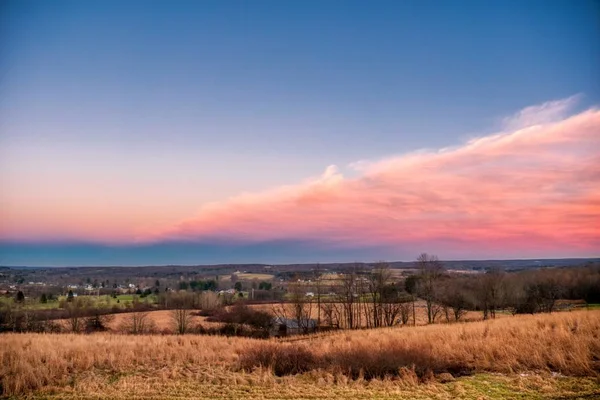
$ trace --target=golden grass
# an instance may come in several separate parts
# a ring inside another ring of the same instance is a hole
[[[152,311],[148,312],[148,319],[151,321],[157,332],[174,332],[172,313],[170,310],[159,310],[157,311]],[[108,324],[108,329],[114,332],[119,332],[122,325],[131,315],[131,313],[120,313],[114,315],[114,319]],[[201,325],[205,327],[216,326],[220,326],[221,324],[206,321],[206,317],[196,315],[192,315],[191,319],[190,326],[194,326]]]
[[[532,370],[557,372],[570,375],[597,375],[600,370],[600,312],[582,311],[548,315],[520,316],[472,323],[435,325],[413,328],[387,328],[374,330],[350,331],[321,336],[315,339],[305,336],[305,342],[314,354],[323,359],[322,366],[349,371],[354,375],[361,373],[377,376],[394,373],[398,368],[414,366],[423,373],[428,369],[434,372],[449,371],[453,373],[482,372],[512,373]],[[290,338],[299,344],[303,338]]]
[[[237,398],[246,393],[247,397],[298,398],[302,397],[325,398],[339,396],[363,398],[400,396],[407,387],[417,385],[417,377],[430,383],[419,384],[420,392],[439,398],[465,397],[460,393],[475,394],[483,386],[466,387],[479,379],[479,375],[444,384],[434,382],[432,373],[436,374],[459,367],[472,373],[503,373],[516,379],[515,372],[545,374],[547,390],[564,384],[549,376],[550,371],[587,378],[570,379],[569,387],[584,386],[593,393],[600,393],[597,381],[600,356],[600,311],[579,311],[549,315],[520,316],[492,321],[457,324],[356,331],[297,338],[294,344],[275,340],[265,341],[251,339],[188,335],[184,336],[131,336],[108,333],[86,335],[64,334],[8,334],[0,336],[0,380],[4,395],[39,395],[43,397],[125,398],[117,393],[125,389],[129,394],[144,393],[137,398],[166,397],[159,394],[185,397],[191,387],[207,386],[198,396]],[[318,367],[300,375],[277,377],[268,369],[241,363],[250,350],[272,345],[281,350],[293,345],[304,345],[315,357]],[[504,387],[529,391],[530,379],[523,378],[527,383],[503,382]],[[403,375],[393,374],[401,367],[406,367]],[[491,376],[491,382],[505,378]],[[367,380],[369,374],[378,379]],[[417,374],[411,373],[413,363]],[[378,367],[383,359],[386,365]]]
[[[553,377],[548,375],[506,376],[484,374],[461,378],[449,383],[406,384],[396,381],[344,381],[335,377],[324,379],[308,376],[276,378],[265,374],[237,374],[235,382],[231,379],[183,377],[175,379],[149,375],[90,375],[79,378],[66,387],[56,388],[45,388],[18,398],[39,399],[104,399],[108,400],[193,399],[312,399],[341,399],[416,400],[435,399],[442,400],[465,399],[497,400],[516,399],[562,400],[573,399],[598,399],[600,394],[600,386],[594,378]],[[223,372],[216,369],[215,375]]]
[[[4,392],[10,394],[24,393],[47,385],[60,386],[68,384],[72,376],[90,372],[98,373],[125,374],[133,372],[163,376],[169,378],[194,375],[219,366],[229,366],[234,364],[237,358],[237,353],[245,346],[254,345],[249,339],[190,335],[178,336],[134,336],[111,334],[94,334],[90,335],[68,334],[8,334],[0,337],[0,373]]]

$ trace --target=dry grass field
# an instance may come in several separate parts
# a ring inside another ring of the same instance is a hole
[[[148,317],[157,332],[173,332],[173,323],[172,312],[169,310],[160,310],[148,312]],[[123,323],[130,317],[130,313],[122,313],[118,314],[115,314],[113,320],[109,322],[108,329],[113,332],[119,332]],[[220,326],[220,323],[211,322],[207,322],[205,317],[196,315],[192,315],[190,321],[190,325],[193,326],[201,325],[205,327]]]
[[[289,316],[294,315],[293,310],[294,305],[291,303],[275,303],[273,304],[258,304],[250,305],[250,307],[275,314],[282,314],[282,308],[286,311]],[[425,300],[419,300],[415,302],[415,309],[416,325],[428,325],[426,305]],[[470,322],[483,320],[483,313],[480,311],[468,311],[461,317],[461,322]],[[363,303],[362,315],[360,321],[361,327],[366,327],[367,320],[364,314],[366,312],[371,313],[371,305],[367,303]],[[310,314],[310,318],[317,319],[318,311],[317,303],[314,298]],[[338,304],[339,318],[343,324],[345,317],[344,309],[341,304]],[[436,323],[447,323],[444,315],[440,313],[436,320]],[[510,317],[512,315],[498,312],[496,318]],[[322,321],[325,322],[325,313],[322,311],[320,315]],[[409,325],[412,324],[412,311],[411,309]],[[453,320],[452,315],[450,320]]]
[[[170,310],[159,310],[148,312],[148,318],[157,333],[174,333],[173,321]],[[255,309],[261,310],[276,314],[281,313],[281,307],[285,307],[290,309],[288,314],[292,316],[292,305],[288,303],[282,304],[278,303],[276,304],[256,304],[248,306]],[[114,316],[107,326],[110,332],[119,333],[123,324],[129,317],[131,313],[114,314]],[[417,301],[415,309],[416,319],[417,325],[427,325],[427,316],[424,301]],[[190,326],[196,326],[201,325],[205,328],[215,327],[219,327],[223,324],[215,322],[208,322],[206,317],[194,315],[191,318]],[[463,316],[462,320],[466,322],[478,321],[483,319],[483,312],[469,311]],[[315,302],[311,317],[317,319],[317,307]],[[65,320],[56,320],[66,329],[68,329],[68,322]],[[501,318],[510,317],[510,315],[498,313],[496,318]],[[438,319],[438,323],[446,323],[445,318],[441,315]],[[365,325],[365,319],[363,318],[362,325]],[[320,317],[324,318],[323,313]]]
[[[488,399],[518,398],[551,399],[600,398],[600,311],[577,311],[548,315],[520,316],[480,322],[344,332],[308,337],[294,337],[278,341],[191,335],[179,336],[131,336],[108,333],[85,335],[63,334],[8,334],[0,336],[0,380],[4,397],[73,399],[222,398],[323,399],[344,397],[350,399],[385,398]]]

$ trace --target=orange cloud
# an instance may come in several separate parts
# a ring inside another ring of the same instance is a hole
[[[340,245],[395,246],[442,242],[463,248],[524,249],[600,250],[600,111],[591,109],[569,117],[564,116],[576,97],[525,109],[505,122],[509,131],[474,139],[461,146],[437,151],[425,151],[393,157],[375,162],[362,161],[351,165],[361,173],[357,178],[345,178],[334,165],[329,167],[322,176],[297,184],[257,193],[249,193],[203,207],[198,215],[161,233],[153,239],[182,240],[223,239],[246,242],[286,239],[305,239]]]

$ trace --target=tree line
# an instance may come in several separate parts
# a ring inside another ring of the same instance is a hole
[[[274,308],[274,314],[294,320],[304,333],[309,333],[315,325],[321,329],[347,329],[370,328],[398,325],[413,325],[417,323],[415,304],[420,299],[424,304],[427,323],[459,321],[470,311],[481,311],[484,319],[495,318],[497,312],[512,314],[550,312],[555,311],[559,300],[576,300],[587,303],[600,303],[600,264],[591,264],[579,267],[548,268],[511,272],[492,267],[483,273],[464,273],[446,270],[443,263],[434,255],[423,253],[417,257],[415,273],[403,278],[397,277],[387,262],[379,262],[370,271],[358,266],[345,270],[336,284],[324,289],[318,275],[310,286],[292,281],[288,286],[287,300]],[[307,295],[307,288],[316,292]]]

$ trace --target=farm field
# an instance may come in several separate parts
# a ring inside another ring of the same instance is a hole
[[[250,305],[250,307],[276,314],[286,313],[293,316],[293,303],[274,303],[272,304],[258,304]],[[427,318],[426,303],[422,300],[415,301],[415,309],[416,325],[427,325]],[[470,322],[483,320],[483,313],[480,311],[468,311],[461,317],[461,322]],[[316,319],[319,315],[316,300],[313,298],[313,307],[309,317]],[[366,327],[366,319],[363,313],[370,309],[370,304],[364,304],[364,310],[362,310],[362,314],[360,322],[362,327]],[[503,318],[513,316],[509,313],[496,312],[496,318]],[[345,317],[343,307],[338,303],[339,317],[342,321]],[[436,319],[436,323],[446,323],[445,316],[441,315]],[[325,313],[321,312],[320,316],[323,322],[326,318]],[[330,301],[326,296],[322,297],[323,302]],[[412,311],[411,309],[410,322],[408,323],[412,324]]]
[[[120,294],[115,297],[108,295],[95,296],[91,295],[81,296],[87,299],[94,305],[106,308],[118,307],[123,308],[132,303],[136,297],[142,302],[148,302],[151,304],[155,304],[157,300],[157,296],[152,294],[140,299],[140,296],[133,294]],[[36,300],[27,299],[23,306],[32,310],[47,310],[60,308],[61,300],[66,300],[66,296],[59,296],[58,299],[49,301],[46,303],[42,303]],[[13,298],[0,297],[0,304],[5,303],[14,304],[15,302]]]
[[[390,399],[462,398],[501,399],[509,398],[553,399],[598,398],[600,394],[600,311],[594,310],[516,317],[469,323],[352,331],[267,341],[251,339],[193,335],[133,336],[105,333],[86,335],[64,334],[8,334],[0,336],[0,379],[4,396],[8,398],[102,399],[149,398],[218,398],[325,399],[332,398],[365,399],[369,398]]]
[[[170,310],[157,310],[148,312],[148,320],[153,326],[157,332],[164,333],[174,333],[172,313]],[[282,308],[292,315],[291,304],[287,303],[274,303],[272,304],[252,304],[248,306],[253,309],[265,311],[276,315],[281,314]],[[120,332],[123,322],[129,318],[130,313],[119,313],[114,315],[107,325],[108,331],[116,333]],[[416,322],[418,326],[422,326],[427,325],[427,316],[424,301],[416,301],[415,308]],[[222,324],[214,322],[208,322],[205,317],[199,316],[194,312],[191,317],[190,324],[191,328],[201,325],[205,328],[221,326]],[[462,321],[467,322],[479,321],[483,319],[483,312],[475,311],[468,311],[462,319]],[[509,314],[497,313],[496,319],[513,317]],[[68,329],[68,324],[66,320],[57,320],[66,329]],[[312,318],[317,318],[318,315],[316,305],[311,315]],[[445,324],[446,320],[441,316],[435,324]]]
[[[239,280],[246,280],[250,281],[254,280],[261,281],[270,281],[274,279],[274,275],[270,274],[258,273],[235,273],[235,274]],[[231,275],[219,275],[219,281],[227,282],[231,281]]]
[[[148,319],[152,324],[157,332],[168,333],[173,332],[173,323],[172,312],[169,310],[148,311]],[[114,314],[114,318],[109,323],[107,327],[110,331],[117,333],[119,332],[123,323],[130,317],[131,313],[120,313],[118,314]],[[205,327],[218,326],[223,325],[216,322],[207,322],[205,317],[196,315],[194,312],[190,318],[190,326],[194,327],[200,325]]]

